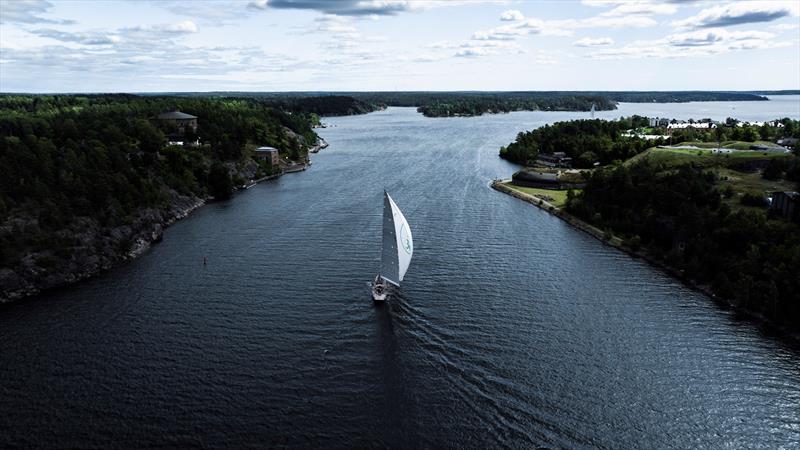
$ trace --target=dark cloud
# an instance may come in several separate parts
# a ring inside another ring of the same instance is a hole
[[[683,20],[673,22],[673,25],[684,28],[691,28],[695,29],[725,27],[744,24],[769,22],[792,15],[797,13],[797,4],[792,1],[784,2],[764,1],[766,2],[745,1],[712,7],[701,11],[696,15]]]
[[[299,9],[314,10],[329,14],[358,16],[365,15],[391,15],[410,10],[411,8],[410,2],[402,1],[349,0],[256,0],[250,2],[247,7],[251,9],[262,10],[269,8],[284,9]]]

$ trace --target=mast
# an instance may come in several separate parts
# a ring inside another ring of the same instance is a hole
[[[382,240],[381,269],[380,273],[382,279],[399,287],[400,276],[396,233],[392,203],[393,203],[385,190],[384,193],[383,225]]]

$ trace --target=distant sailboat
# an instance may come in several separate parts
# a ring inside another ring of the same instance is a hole
[[[374,301],[385,301],[388,296],[389,285],[399,286],[409,266],[413,253],[413,242],[410,227],[403,214],[388,193],[384,191],[383,229],[381,267],[380,272],[375,278],[372,284],[372,295]]]
[[[591,109],[590,111],[591,115],[591,119],[593,119],[595,118],[596,104],[594,103],[592,103]]]

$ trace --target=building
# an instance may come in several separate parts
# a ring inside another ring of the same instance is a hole
[[[539,165],[549,167],[562,167],[567,168],[571,167],[572,158],[568,157],[564,152],[555,152],[551,154],[541,153],[537,156],[536,164]]]
[[[800,207],[798,207],[798,203],[800,203],[800,193],[796,192],[791,192],[779,191],[773,193],[770,209],[776,214],[782,217],[796,222],[800,222]]]
[[[255,156],[256,160],[266,161],[273,167],[278,167],[280,163],[279,153],[278,149],[271,147],[266,146],[262,147],[258,147],[255,151]]]
[[[585,182],[578,182],[577,180],[565,181],[561,171],[555,172],[546,172],[533,169],[523,169],[513,174],[512,179],[512,184],[519,186],[556,190],[575,189],[579,189],[585,187]]]
[[[777,140],[777,144],[788,148],[793,148],[797,146],[798,140],[797,138],[789,137],[788,137]]]
[[[657,118],[649,118],[649,126],[655,128],[664,128],[668,127],[670,121],[666,118],[661,118],[655,117]]]
[[[687,123],[671,123],[666,127],[670,130],[681,129],[690,129],[688,128],[697,129],[711,129],[715,128],[715,124],[708,122],[701,122]]]
[[[158,116],[158,119],[173,126],[176,132],[170,135],[170,140],[177,140],[172,137],[182,137],[186,131],[190,130],[195,133],[198,125],[197,121],[197,117],[192,115],[177,111],[174,111],[163,113]]]

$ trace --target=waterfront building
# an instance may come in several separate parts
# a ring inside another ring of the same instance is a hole
[[[278,167],[280,163],[279,151],[275,148],[267,146],[258,147],[255,151],[255,159],[268,162],[272,167]]]

